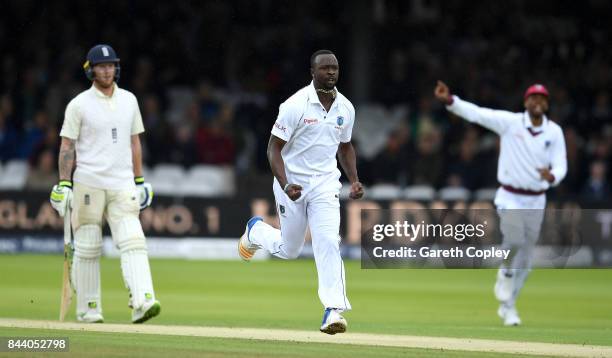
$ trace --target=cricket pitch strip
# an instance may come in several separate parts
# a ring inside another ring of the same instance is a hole
[[[100,332],[204,337],[236,339],[244,339],[312,343],[342,344],[444,350],[537,355],[563,357],[612,357],[612,346],[603,346],[568,344],[561,344],[482,339],[395,335],[360,333],[347,333],[331,336],[315,331],[305,331],[255,328],[206,327],[192,326],[152,325],[108,324],[88,324],[52,321],[12,319],[0,318],[0,327],[61,330],[70,330]]]

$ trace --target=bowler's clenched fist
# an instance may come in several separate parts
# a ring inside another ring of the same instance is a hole
[[[358,199],[362,198],[364,194],[364,190],[363,185],[359,182],[355,182],[351,184],[351,191],[349,195],[350,199]]]
[[[289,184],[285,186],[284,191],[291,200],[294,201],[300,198],[301,194],[302,188],[300,185],[296,184]]]

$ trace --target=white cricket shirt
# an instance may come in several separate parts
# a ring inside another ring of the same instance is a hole
[[[461,100],[458,96],[453,96],[454,101],[451,105],[446,107],[449,111],[471,122],[479,124],[497,133],[500,137],[501,145],[498,164],[497,179],[501,184],[524,190],[535,191],[546,191],[549,187],[558,185],[567,173],[566,147],[562,130],[558,125],[544,116],[542,125],[538,127],[533,126],[527,112],[516,113],[479,107],[474,104]],[[540,178],[538,168],[550,168],[555,180],[552,184]]]
[[[339,178],[340,173],[337,167],[336,154],[340,143],[350,142],[355,115],[354,107],[349,100],[338,91],[335,99],[328,113],[319,100],[314,86],[312,82],[297,92],[280,105],[278,117],[271,131],[273,135],[287,142],[281,152],[289,182],[293,183],[306,184],[308,178],[314,175],[324,175],[336,172]]]
[[[108,97],[93,86],[75,97],[68,105],[65,112],[65,117],[60,136],[76,140],[76,168],[73,181],[97,188],[114,190],[134,188],[134,179],[131,145],[131,136],[144,132],[144,128],[136,97],[130,92],[115,86],[112,96]]]

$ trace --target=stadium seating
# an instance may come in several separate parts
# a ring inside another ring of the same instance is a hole
[[[429,201],[434,199],[436,195],[436,191],[433,187],[425,185],[419,185],[417,186],[412,186],[408,187],[403,190],[403,195],[404,199],[410,200]]]
[[[470,199],[471,193],[468,189],[461,187],[446,187],[439,190],[438,195],[439,199],[445,201],[466,201]]]
[[[473,195],[474,200],[479,201],[493,201],[495,197],[496,191],[497,193],[497,188],[485,188],[477,190],[476,190]]]
[[[185,171],[182,166],[175,164],[160,164],[155,166],[149,175],[145,179],[153,185],[154,192],[162,195],[169,194],[167,195],[176,194],[178,189],[185,178]]]
[[[402,193],[401,189],[399,186],[391,184],[376,184],[369,188],[367,192],[367,196],[369,199],[380,200],[394,200],[401,199]]]
[[[234,195],[236,191],[235,184],[235,176],[233,167],[225,166],[201,165],[195,165],[188,171],[186,177],[182,180],[181,193],[186,196],[213,197],[230,197]]]
[[[26,161],[18,160],[11,160],[5,164],[0,173],[0,189],[7,190],[18,190],[24,188],[27,180],[29,169],[28,163]]]
[[[237,192],[236,176],[233,166],[197,165],[185,170],[181,165],[175,164],[163,163],[151,168],[143,165],[143,174],[146,181],[152,184],[156,194],[163,195],[207,197],[222,197],[226,198],[235,196]],[[374,200],[407,200],[430,201],[436,199],[447,201],[468,200],[473,199],[479,201],[493,201],[497,188],[484,188],[471,192],[465,188],[447,187],[436,191],[433,187],[425,185],[410,186],[405,188],[392,184],[377,184],[366,188],[366,198]],[[27,161],[13,160],[4,164],[0,163],[0,190],[20,190],[24,188],[29,174],[29,167]],[[351,186],[345,182],[340,190],[340,198],[344,200],[349,199]]]

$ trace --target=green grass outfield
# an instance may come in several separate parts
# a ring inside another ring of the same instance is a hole
[[[517,306],[523,321],[522,327],[503,327],[495,312],[497,305],[492,293],[495,270],[361,270],[359,262],[346,262],[347,289],[354,310],[346,314],[350,332],[477,338],[612,346],[612,270],[533,270]],[[157,296],[162,301],[162,315],[151,322],[157,324],[238,327],[279,328],[317,331],[323,311],[316,293],[316,272],[312,260],[252,262],[215,261],[151,260]],[[62,264],[62,256],[4,255],[0,257],[0,317],[54,320],[58,317]],[[185,354],[195,354],[199,351],[213,355],[268,355],[278,351],[280,355],[320,355],[316,349],[330,349],[322,344],[175,337],[127,339],[132,335],[122,334],[120,339],[108,339],[106,346],[119,352],[127,342],[151,341],[151,347],[159,347],[160,351],[171,352],[173,347],[185,349]],[[129,323],[131,313],[127,307],[127,293],[122,283],[119,260],[102,259],[103,310],[106,322]],[[337,349],[353,356],[364,356],[373,352],[380,356],[404,353],[416,356],[433,354],[427,350],[346,346],[337,345]],[[108,333],[70,333],[74,340],[73,348],[78,350],[79,342],[95,342]],[[0,336],[18,335],[26,331],[38,334],[43,332],[32,330],[0,329]],[[200,342],[183,346],[187,339]],[[74,321],[74,308],[67,318]]]

